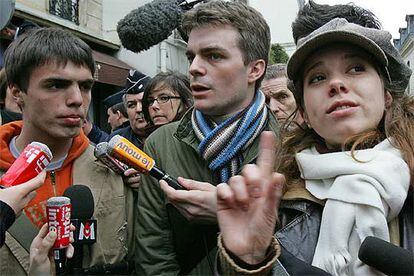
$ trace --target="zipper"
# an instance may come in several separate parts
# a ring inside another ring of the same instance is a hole
[[[50,171],[50,174],[51,182],[53,190],[54,196],[57,196],[56,185],[56,178],[55,171]]]

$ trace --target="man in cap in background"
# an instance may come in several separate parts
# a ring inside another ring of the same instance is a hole
[[[148,124],[144,117],[142,107],[142,101],[144,89],[151,77],[145,75],[140,72],[136,70],[130,70],[126,86],[124,90],[123,101],[129,121],[129,125],[125,127],[112,132],[108,139],[108,140],[116,135],[120,135],[124,137],[130,141],[138,147],[142,148],[145,139],[148,135],[146,129]]]
[[[123,100],[124,90],[121,91],[109,96],[103,100],[103,104],[107,107],[108,123],[111,128],[111,132],[115,131],[122,128],[129,126],[128,116],[127,115],[125,105],[123,104]],[[101,129],[96,125],[91,123],[89,120],[85,120],[85,125],[84,123],[83,129],[88,138],[93,144],[97,144],[104,141],[108,141],[109,134]]]
[[[122,90],[106,98],[103,102],[106,107],[108,107],[107,111],[108,119],[108,123],[111,127],[112,132],[122,128],[128,127],[129,125],[128,114],[127,114],[125,105],[123,103],[123,99],[124,91]]]

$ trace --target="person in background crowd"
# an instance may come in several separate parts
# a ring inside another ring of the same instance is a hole
[[[186,111],[193,105],[193,101],[191,93],[189,79],[185,75],[175,72],[168,72],[164,73],[162,72],[153,77],[152,79],[147,85],[144,92],[143,101],[143,110],[145,119],[151,124],[158,126],[164,125],[164,124],[180,120]]]
[[[127,114],[125,105],[123,103],[123,99],[124,91],[120,91],[106,98],[103,102],[106,107],[107,107],[108,123],[111,127],[111,132],[115,131],[119,129],[124,128],[129,126],[128,114]]]
[[[46,222],[45,207],[47,199],[53,196],[61,196],[68,187],[74,184],[86,185],[91,189],[95,202],[94,216],[99,222],[97,233],[97,242],[90,246],[90,250],[84,250],[83,259],[84,268],[97,265],[114,264],[125,261],[128,257],[127,249],[132,247],[131,232],[133,198],[131,189],[124,185],[121,178],[105,167],[94,161],[93,148],[81,130],[82,124],[89,106],[95,66],[90,47],[83,41],[64,30],[52,28],[40,28],[15,40],[6,51],[5,66],[9,88],[23,112],[23,121],[10,123],[0,127],[0,164],[1,174],[6,171],[29,143],[36,141],[46,144],[54,156],[47,168],[46,182],[37,190],[37,194],[30,202],[18,219],[27,224],[27,227],[16,228],[6,236],[6,245],[0,249],[0,274],[5,275],[27,274],[29,269],[29,249],[20,237],[31,240],[29,228],[38,229]]]
[[[125,106],[122,99],[123,99],[124,91],[122,90],[109,96],[103,100],[104,105],[107,107],[108,123],[111,127],[111,132],[115,131],[119,129],[124,128],[129,126],[129,122],[128,117]],[[87,118],[83,127],[83,129],[85,134],[92,143],[96,145],[101,142],[108,140],[109,134],[90,122]]]
[[[124,137],[130,141],[135,145],[142,149],[144,141],[148,135],[146,128],[148,124],[144,117],[142,105],[142,101],[145,88],[147,84],[151,79],[150,77],[143,74],[136,70],[130,70],[125,89],[124,88],[123,102],[125,106],[128,117],[129,122],[129,126],[119,129],[115,131],[109,136],[108,140],[116,135],[120,135]]]
[[[375,269],[360,262],[357,257],[360,244],[368,236],[374,236],[403,246],[408,234],[412,231],[413,224],[406,226],[404,205],[414,186],[414,98],[406,93],[404,89],[394,90],[394,76],[401,76],[402,72],[390,74],[386,50],[391,48],[391,35],[387,32],[350,23],[345,18],[336,18],[299,40],[297,48],[288,63],[288,73],[299,108],[306,123],[304,128],[297,128],[284,138],[280,155],[272,158],[276,151],[271,139],[265,138],[263,142],[264,162],[244,168],[243,176],[218,187],[218,217],[221,233],[219,240],[221,268],[224,273],[241,270],[251,271],[251,265],[255,265],[255,273],[269,273],[272,266],[278,265],[277,257],[280,253],[280,244],[294,254],[334,275],[381,275]],[[310,202],[322,201],[324,205],[322,214],[310,213],[311,217],[301,219],[300,232],[290,231],[292,222],[282,220],[281,230],[276,233],[277,241],[273,236],[281,199],[298,203],[304,199]],[[279,170],[285,177],[272,172],[273,163],[272,159],[281,160]],[[302,184],[302,197],[287,198],[287,194],[299,189]],[[287,184],[282,198],[282,187],[285,178]],[[307,219],[309,228],[301,226]],[[409,231],[398,232],[400,226]],[[314,227],[309,223],[313,215]],[[233,260],[242,260],[235,266]]]
[[[13,40],[27,32],[37,28],[39,28],[40,27],[36,24],[32,22],[26,20],[22,20],[17,18],[13,18],[9,23],[7,26],[0,30],[0,69],[4,67],[4,53],[8,46]]]
[[[187,48],[187,55],[190,65],[189,69],[191,91],[194,98],[194,106],[177,122],[167,124],[154,131],[145,142],[144,151],[154,158],[156,165],[177,179],[188,190],[174,190],[163,181],[158,182],[152,177],[143,175],[136,210],[136,269],[138,274],[147,275],[157,275],[167,272],[172,275],[190,274],[201,275],[213,274],[212,253],[208,253],[215,247],[217,236],[216,199],[216,185],[222,182],[227,182],[230,177],[237,174],[243,165],[255,162],[258,150],[259,134],[266,129],[278,132],[277,120],[266,107],[264,94],[259,90],[267,65],[270,46],[270,30],[262,15],[252,8],[240,2],[212,1],[197,6],[184,15],[182,25],[189,38]]]
[[[286,64],[274,64],[267,67],[266,73],[260,89],[261,89],[266,96],[266,101],[270,109],[275,115],[280,123],[290,128],[300,125],[299,126],[303,123],[303,119],[300,114],[296,112],[297,108],[296,102],[293,93],[287,88],[288,80],[286,70]]]
[[[10,90],[7,86],[7,82],[6,73],[3,67],[0,71],[0,125],[5,124],[9,122],[20,120],[22,120],[21,111],[17,103],[11,94]]]

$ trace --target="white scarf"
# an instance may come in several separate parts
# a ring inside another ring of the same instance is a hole
[[[295,155],[302,177],[305,181],[307,190],[318,199],[327,200],[323,212],[319,236],[312,264],[334,275],[380,275],[380,273],[359,261],[357,257],[359,248],[363,240],[368,236],[374,236],[389,241],[388,222],[398,215],[406,199],[410,178],[409,169],[402,157],[400,151],[392,146],[388,140],[384,140],[373,148],[355,151],[357,161],[353,159],[350,152],[340,152],[319,154],[314,147],[306,149]]]

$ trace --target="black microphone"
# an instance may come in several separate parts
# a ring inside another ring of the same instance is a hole
[[[82,185],[73,185],[65,189],[64,196],[70,198],[72,206],[72,210],[71,223],[77,228],[74,232],[74,241],[73,245],[75,249],[74,256],[68,263],[72,274],[79,275],[83,273],[82,265],[83,259],[83,245],[90,245],[96,242],[97,230],[97,221],[92,218],[94,211],[94,201],[93,196],[89,187]]]
[[[414,275],[414,258],[413,254],[409,251],[401,247],[397,246],[378,238],[370,236],[365,239],[361,245],[358,255],[359,259],[364,263],[370,266],[387,275]]]
[[[182,15],[188,10],[198,3],[207,1],[197,0],[190,1],[176,0],[155,0],[140,7],[133,10],[117,23],[117,31],[122,44],[125,48],[134,52],[144,51],[168,38],[173,30],[180,27]]]

